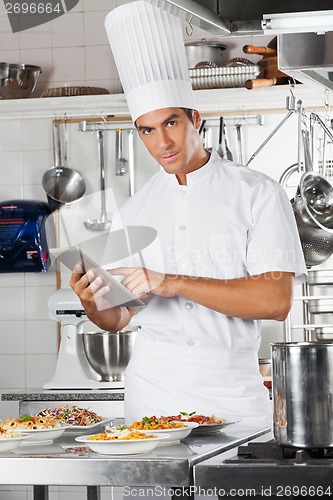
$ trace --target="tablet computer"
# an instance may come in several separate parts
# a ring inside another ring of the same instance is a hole
[[[82,266],[85,274],[88,270],[93,270],[95,274],[95,277],[99,277],[103,280],[103,285],[107,285],[110,287],[110,291],[105,294],[103,298],[108,301],[111,307],[120,306],[144,306],[145,304],[97,263],[78,247],[71,247],[67,249],[50,249],[50,253],[61,262],[72,272],[76,264],[80,263]]]

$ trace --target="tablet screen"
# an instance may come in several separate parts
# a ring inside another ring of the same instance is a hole
[[[110,304],[110,307],[121,306],[144,306],[145,304],[112,276],[78,247],[72,247],[67,249],[50,249],[50,253],[66,266],[70,270],[72,271],[77,263],[81,264],[85,272],[93,270],[96,276],[100,277],[103,281],[103,284],[110,286],[110,291],[105,294],[103,298]]]

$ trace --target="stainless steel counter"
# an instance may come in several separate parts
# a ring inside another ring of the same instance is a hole
[[[81,448],[72,435],[66,432],[52,444],[34,445],[24,444],[9,454],[0,454],[0,484],[9,485],[34,485],[34,500],[46,500],[48,496],[48,485],[79,485],[88,487],[88,498],[99,498],[97,486],[141,486],[188,487],[193,485],[193,467],[197,464],[216,455],[269,432],[269,429],[255,429],[247,428],[241,423],[237,423],[217,433],[206,435],[189,437],[178,444],[160,446],[148,454],[121,456],[99,455],[86,448]]]

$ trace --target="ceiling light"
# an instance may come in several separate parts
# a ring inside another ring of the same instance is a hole
[[[294,33],[314,32],[320,34],[329,31],[333,31],[333,10],[329,10],[325,11],[317,11],[297,13],[265,14],[263,15],[263,19],[261,23],[265,34]]]

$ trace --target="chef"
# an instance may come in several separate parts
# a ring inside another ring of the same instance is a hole
[[[221,158],[215,151],[205,149],[198,133],[201,121],[189,79],[181,23],[178,18],[143,0],[120,6],[109,13],[106,19],[106,28],[131,115],[140,138],[161,169],[135,195],[128,199],[113,220],[113,227],[146,226],[154,228],[157,232],[163,259],[162,267],[150,252],[143,265],[117,267],[109,272],[123,276],[123,284],[146,303],[144,308],[118,307],[100,308],[95,306],[109,289],[90,271],[82,277],[80,267],[76,268],[71,278],[71,286],[80,298],[89,318],[103,330],[117,331],[128,326],[140,328],[125,379],[125,419],[130,423],[145,416],[173,415],[183,411],[242,420],[245,425],[257,427],[272,425],[272,411],[268,393],[258,369],[258,351],[260,344],[260,321],[264,319],[283,321],[290,311],[294,284],[306,280],[306,268],[291,205],[282,187],[268,176]]]

